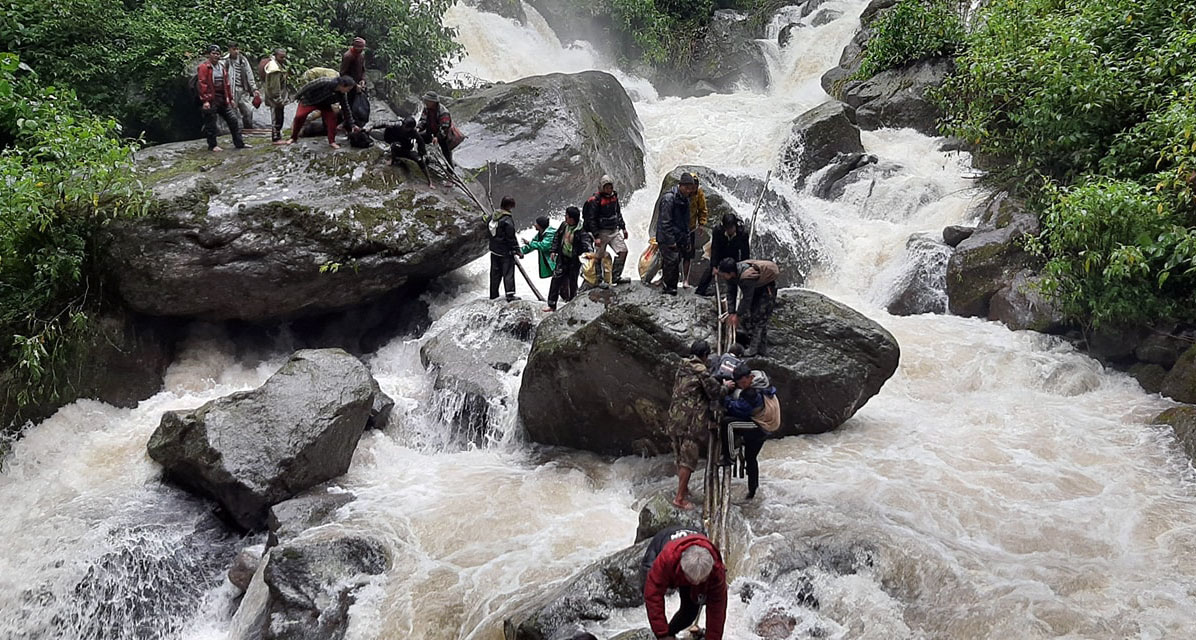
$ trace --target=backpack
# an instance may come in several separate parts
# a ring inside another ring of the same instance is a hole
[[[357,148],[367,148],[373,146],[373,138],[364,130],[360,130],[348,133],[348,139],[351,146]]]

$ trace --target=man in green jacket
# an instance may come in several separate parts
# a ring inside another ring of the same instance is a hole
[[[534,250],[540,252],[538,261],[540,278],[549,278],[553,276],[556,267],[555,262],[550,255],[556,230],[550,227],[548,216],[539,216],[535,222],[536,236],[532,241],[523,240],[523,244],[520,250],[524,256]]]

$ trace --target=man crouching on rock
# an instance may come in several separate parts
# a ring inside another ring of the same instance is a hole
[[[645,605],[652,633],[660,640],[675,640],[675,635],[696,621],[703,605],[708,606],[706,639],[711,640],[722,640],[727,606],[727,587],[725,566],[716,547],[702,532],[678,527],[670,527],[656,534],[646,550],[641,567],[645,577],[643,592]],[[681,603],[679,611],[670,619],[666,619],[665,598],[667,590],[678,589]]]

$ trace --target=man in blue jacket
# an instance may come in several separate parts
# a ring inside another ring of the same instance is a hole
[[[732,464],[730,453],[733,439],[738,434],[743,440],[748,489],[746,500],[754,499],[759,482],[758,456],[769,433],[779,429],[780,423],[779,405],[776,400],[776,391],[763,371],[752,370],[745,364],[739,364],[732,375],[735,392],[724,397],[725,416],[722,421],[722,436],[723,456],[720,464],[724,466]]]
[[[687,172],[681,175],[678,185],[667,191],[659,198],[657,205],[657,220],[656,239],[662,262],[662,294],[676,295],[680,273],[681,257],[687,250],[691,235],[690,222],[689,199],[697,190],[697,182],[691,174]]]

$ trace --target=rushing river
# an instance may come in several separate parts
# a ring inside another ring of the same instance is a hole
[[[1168,403],[1053,338],[951,316],[892,317],[883,311],[909,235],[963,222],[983,194],[974,189],[968,157],[938,151],[939,141],[908,130],[864,133],[867,150],[903,169],[833,203],[788,191],[789,202],[813,231],[821,260],[807,285],[852,305],[887,327],[902,345],[901,367],[878,395],[836,433],[769,442],[763,451],[761,498],[744,509],[754,524],[740,568],[751,569],[778,546],[802,546],[851,559],[852,571],[815,566],[802,575],[820,605],[809,607],[787,582],[758,586],[750,603],[732,598],[728,638],[750,640],[761,620],[782,611],[796,623],[790,638],[1095,639],[1195,637],[1196,631],[1196,476],[1169,433],[1146,425]],[[633,541],[637,500],[671,485],[671,461],[542,451],[523,442],[509,410],[486,446],[461,446],[439,424],[438,397],[419,361],[419,338],[395,340],[367,359],[384,390],[398,400],[396,427],[364,436],[343,484],[359,497],[340,513],[341,526],[367,530],[390,545],[396,568],[366,589],[353,609],[350,639],[498,639],[503,617],[554,582]],[[81,400],[25,432],[0,473],[0,540],[0,639],[224,639],[235,600],[222,575],[236,550],[262,540],[232,538],[212,521],[207,505],[163,484],[144,447],[163,410],[187,408],[262,383],[283,361],[285,353],[250,359],[214,332],[198,330],[168,373],[165,390],[131,410]],[[802,28],[786,50],[762,41],[771,65],[771,91],[688,99],[660,98],[645,80],[623,76],[645,130],[647,187],[625,197],[634,255],[643,247],[652,203],[663,175],[681,163],[761,176],[774,165],[793,116],[828,99],[818,82],[857,28],[864,0],[830,0],[845,16],[825,26]],[[468,53],[455,70],[492,80],[606,67],[584,43],[563,47],[534,10],[527,27],[458,5],[446,16]],[[461,287],[429,298],[439,330],[478,331],[455,323],[451,308],[483,294],[481,261],[454,275]],[[590,629],[602,637],[646,623],[636,609]]]

